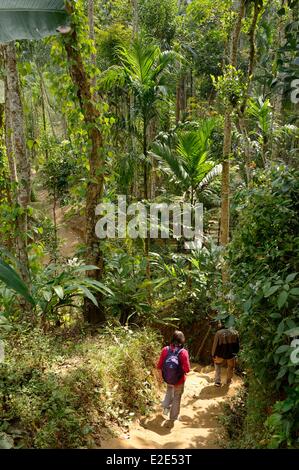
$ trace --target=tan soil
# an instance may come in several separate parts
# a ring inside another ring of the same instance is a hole
[[[210,448],[215,449],[223,447],[223,429],[218,417],[222,414],[222,404],[230,398],[234,396],[242,385],[242,380],[235,376],[230,387],[224,386],[218,388],[214,386],[214,373],[213,368],[209,366],[204,368],[194,364],[185,384],[185,390],[182,401],[180,421],[176,421],[172,429],[165,427],[167,422],[159,405],[152,416],[142,418],[133,423],[128,433],[102,441],[101,447],[107,449],[163,449]],[[223,383],[225,378],[225,370],[223,370]]]
[[[66,218],[66,214],[70,210],[69,206],[60,207],[58,203],[56,210],[57,234],[60,241],[59,250],[61,255],[66,258],[72,258],[75,254],[79,244],[84,243],[85,233],[85,224],[84,217],[79,214]],[[32,204],[41,211],[53,220],[53,202],[46,189],[45,190],[38,191],[38,202]]]

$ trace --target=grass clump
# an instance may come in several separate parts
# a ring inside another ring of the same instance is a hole
[[[125,327],[108,327],[102,332],[92,336],[86,331],[77,332],[71,339],[62,334],[53,333],[43,334],[38,329],[25,331],[15,330],[10,333],[5,345],[6,355],[4,363],[0,364],[0,447],[49,448],[91,448],[100,446],[104,429],[114,425],[126,427],[134,417],[147,412],[155,404],[156,394],[155,379],[153,370],[160,347],[158,335],[148,328],[133,330]]]

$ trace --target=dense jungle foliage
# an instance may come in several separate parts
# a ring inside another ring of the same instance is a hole
[[[0,448],[95,448],[116,428],[127,429],[134,418],[150,414],[158,400],[159,389],[154,371],[159,352],[174,327],[184,331],[192,361],[211,365],[210,347],[217,319],[239,330],[241,347],[237,372],[244,383],[241,392],[225,405],[221,420],[227,432],[221,446],[255,448],[299,448],[299,170],[298,166],[299,40],[299,0],[131,0],[57,0],[55,28],[44,9],[16,1],[29,11],[32,23],[15,23],[15,30],[0,30]],[[175,220],[170,220],[166,237],[162,209],[172,204],[180,208],[192,207],[191,220],[183,219],[184,233],[176,234]],[[187,249],[193,235],[187,229],[194,223],[195,207],[202,207],[203,230],[201,244]],[[141,217],[149,228],[153,202],[161,209],[152,227],[152,236],[143,231]],[[35,20],[42,21],[46,32],[41,39],[31,27]],[[115,209],[119,212],[102,225],[100,217]],[[112,233],[112,237],[97,237],[99,226]],[[4,12],[0,1],[0,25],[13,10]],[[131,204],[123,227],[118,218]],[[131,228],[139,229],[138,237],[131,237]],[[126,198],[126,205],[119,208],[120,198]]]

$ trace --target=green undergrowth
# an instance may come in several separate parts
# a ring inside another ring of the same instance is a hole
[[[100,446],[102,438],[106,431],[116,426],[127,427],[132,419],[140,414],[146,414],[154,404],[157,391],[153,370],[160,346],[158,335],[149,329],[130,330],[124,327],[110,327],[103,330],[95,336],[83,331],[69,334],[55,333],[44,334],[39,330],[11,331],[5,343],[5,361],[0,366],[0,447],[49,448],[91,448]]]
[[[268,429],[263,425],[265,421],[273,403],[270,396],[267,396],[261,388],[259,383],[252,381],[245,381],[244,386],[240,389],[236,395],[223,405],[223,413],[220,420],[223,425],[226,432],[226,437],[224,440],[226,448],[243,448],[247,449],[254,448],[266,448],[271,440],[271,434]]]

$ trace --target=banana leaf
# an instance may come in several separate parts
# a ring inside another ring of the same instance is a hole
[[[21,279],[15,270],[10,266],[2,260],[0,258],[0,282],[2,282],[10,289],[21,295],[29,302],[33,305],[36,303],[30,294],[27,286]]]
[[[40,39],[47,36],[57,34],[56,29],[60,26],[66,26],[69,17],[64,9],[64,0],[0,0],[0,43],[6,43],[14,40],[29,39]]]

